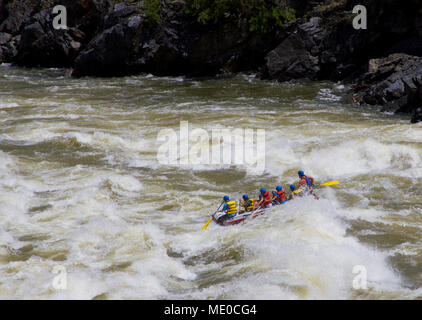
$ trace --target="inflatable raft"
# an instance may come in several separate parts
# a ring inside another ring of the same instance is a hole
[[[239,215],[239,213],[232,217],[228,217],[225,212],[215,212],[212,216],[214,222],[222,226],[227,226],[237,224],[244,221],[248,219],[253,219],[259,216],[260,216],[264,215],[266,211],[271,210],[272,206],[276,206],[274,203],[273,205],[267,208],[262,208],[252,211],[241,213]],[[283,204],[287,202],[288,201],[284,201]]]

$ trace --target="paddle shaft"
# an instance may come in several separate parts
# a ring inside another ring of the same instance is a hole
[[[202,230],[205,230],[208,226],[212,220],[213,218],[213,214],[211,217],[202,228]],[[219,206],[215,212],[214,213],[214,214],[219,210],[222,205],[223,205],[224,201],[219,205]]]
[[[326,186],[336,185],[340,183],[337,181],[330,181],[323,184],[317,185],[312,186],[317,188],[319,187]]]
[[[318,188],[323,186],[327,186],[336,185],[340,183],[337,181],[330,181],[323,184],[315,185],[313,185],[312,188]],[[293,193],[297,194],[303,191],[302,189],[298,189],[298,190],[293,191]]]

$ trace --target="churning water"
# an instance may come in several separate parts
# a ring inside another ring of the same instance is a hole
[[[299,82],[279,83],[260,81],[252,75],[238,75],[232,78],[210,79],[160,78],[147,75],[106,79],[70,79],[68,70],[22,69],[2,65],[0,69],[0,298],[83,299],[412,299],[422,298],[422,125],[409,125],[408,119],[350,106],[342,101],[345,90],[344,85],[327,82]],[[252,167],[240,164],[219,166],[193,165],[167,165],[157,160],[157,136],[162,128],[179,132],[180,121],[187,121],[192,129],[200,128],[210,132],[213,128],[265,130],[265,154],[258,155],[265,164],[265,171],[257,173]],[[271,189],[280,184],[284,187],[296,182],[298,169],[302,169],[320,182],[339,180],[339,186],[318,189],[321,200],[306,199],[290,202],[256,219],[231,227],[221,227],[213,223],[204,231],[200,230],[226,194],[237,200],[244,192],[256,196],[260,187]],[[58,270],[65,270],[66,288],[53,286]],[[366,287],[354,287],[356,276],[367,277]]]

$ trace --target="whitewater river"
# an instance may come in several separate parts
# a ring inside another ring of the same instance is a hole
[[[68,70],[28,70],[2,65],[0,69],[0,299],[307,299],[422,299],[422,124],[410,125],[409,119],[351,106],[343,103],[346,88],[340,84],[325,82],[303,82],[279,83],[260,81],[252,75],[239,75],[232,78],[208,79],[160,78],[146,75],[111,79],[70,79]],[[266,167],[261,170],[247,163],[223,164],[164,163],[157,156],[163,141],[157,139],[164,128],[179,134],[181,121],[188,122],[189,130],[202,129],[210,134],[214,128],[265,130],[265,152],[255,158]],[[305,199],[291,202],[251,221],[231,227],[222,227],[213,223],[204,231],[200,230],[226,193],[237,200],[244,192],[256,197],[260,187],[271,189],[280,184],[284,187],[296,182],[299,168],[321,182],[340,180],[339,186],[318,189],[321,200]]]

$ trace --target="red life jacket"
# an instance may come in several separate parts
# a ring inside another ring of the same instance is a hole
[[[282,190],[274,193],[277,195],[275,199],[276,201],[280,203],[287,200],[287,198],[285,194],[285,190],[284,189]]]
[[[261,204],[264,206],[271,204],[272,204],[271,198],[268,191],[263,194],[262,195],[264,199],[263,203]]]

